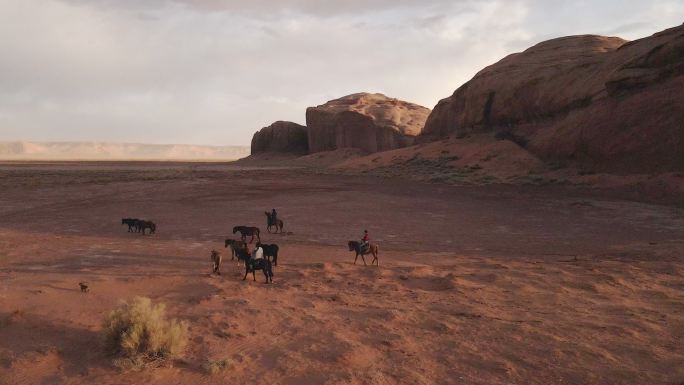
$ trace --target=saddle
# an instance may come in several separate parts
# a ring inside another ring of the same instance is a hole
[[[359,249],[361,253],[368,253],[368,252],[370,248],[370,243],[361,243],[360,247]]]

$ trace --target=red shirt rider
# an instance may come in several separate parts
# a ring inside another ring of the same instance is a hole
[[[364,235],[362,239],[363,243],[366,244],[368,243],[370,239],[369,240],[369,235],[367,230],[364,230]]]

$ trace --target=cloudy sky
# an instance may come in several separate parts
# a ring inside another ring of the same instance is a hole
[[[632,0],[580,1],[542,0],[281,0],[0,0],[0,140],[81,141],[211,144],[248,144],[254,131],[276,120],[290,120],[304,124],[306,107],[358,91],[378,92],[431,107],[485,66],[540,41],[559,36],[588,33],[619,36],[632,40],[684,22],[684,0]]]

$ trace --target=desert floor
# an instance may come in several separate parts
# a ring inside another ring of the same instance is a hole
[[[684,383],[684,208],[636,202],[569,188],[490,186],[459,187],[364,177],[325,175],[298,169],[253,169],[222,164],[127,163],[0,163],[0,384],[678,384]],[[122,300],[144,295],[167,305],[168,315],[190,322],[191,339],[184,358],[165,366],[137,371],[117,369],[103,352],[99,334],[103,317]],[[264,211],[277,208],[289,234],[273,235],[263,231],[262,240],[282,247],[273,285],[265,285],[263,275],[242,282],[243,273],[222,246],[234,225],[249,224],[265,227]],[[359,238],[364,228],[380,246],[380,267],[355,264],[345,242]],[[129,215],[157,221],[157,235],[129,234],[120,221]],[[223,276],[211,276],[209,254],[213,247],[224,253]],[[210,375],[206,363],[228,359],[230,367]],[[79,281],[88,281],[91,293],[80,293]]]

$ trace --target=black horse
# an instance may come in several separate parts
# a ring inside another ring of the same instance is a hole
[[[272,261],[275,266],[277,266],[277,261],[279,248],[278,245],[274,244],[263,244],[259,242],[257,242],[256,247],[260,247],[263,249],[264,255],[264,256],[268,258],[272,258]]]
[[[251,272],[253,275],[253,280],[256,281],[255,274],[255,270],[262,270],[266,278],[266,283],[273,283],[272,277],[273,277],[272,265],[271,261],[266,258],[262,258],[255,260],[251,258],[245,262],[246,270],[245,275],[242,280],[246,280],[247,275]]]
[[[124,225],[124,224],[128,225],[128,232],[137,232],[138,230],[138,224],[139,220],[135,218],[122,218],[122,220],[121,224]]]
[[[240,231],[242,241],[245,241],[247,236],[251,236],[250,242],[249,243],[253,242],[255,235],[260,243],[260,231],[258,227],[239,226],[235,226],[233,229],[233,235]]]
[[[150,230],[150,234],[152,234],[156,233],[156,225],[154,222],[150,221],[141,220],[139,221],[138,222],[138,228],[142,233],[142,235],[145,235],[145,230],[148,229]]]
[[[250,260],[251,256],[247,248],[245,247],[243,248],[236,248],[234,249],[235,255],[238,261],[238,266],[240,261],[242,261],[246,264],[248,260]]]

